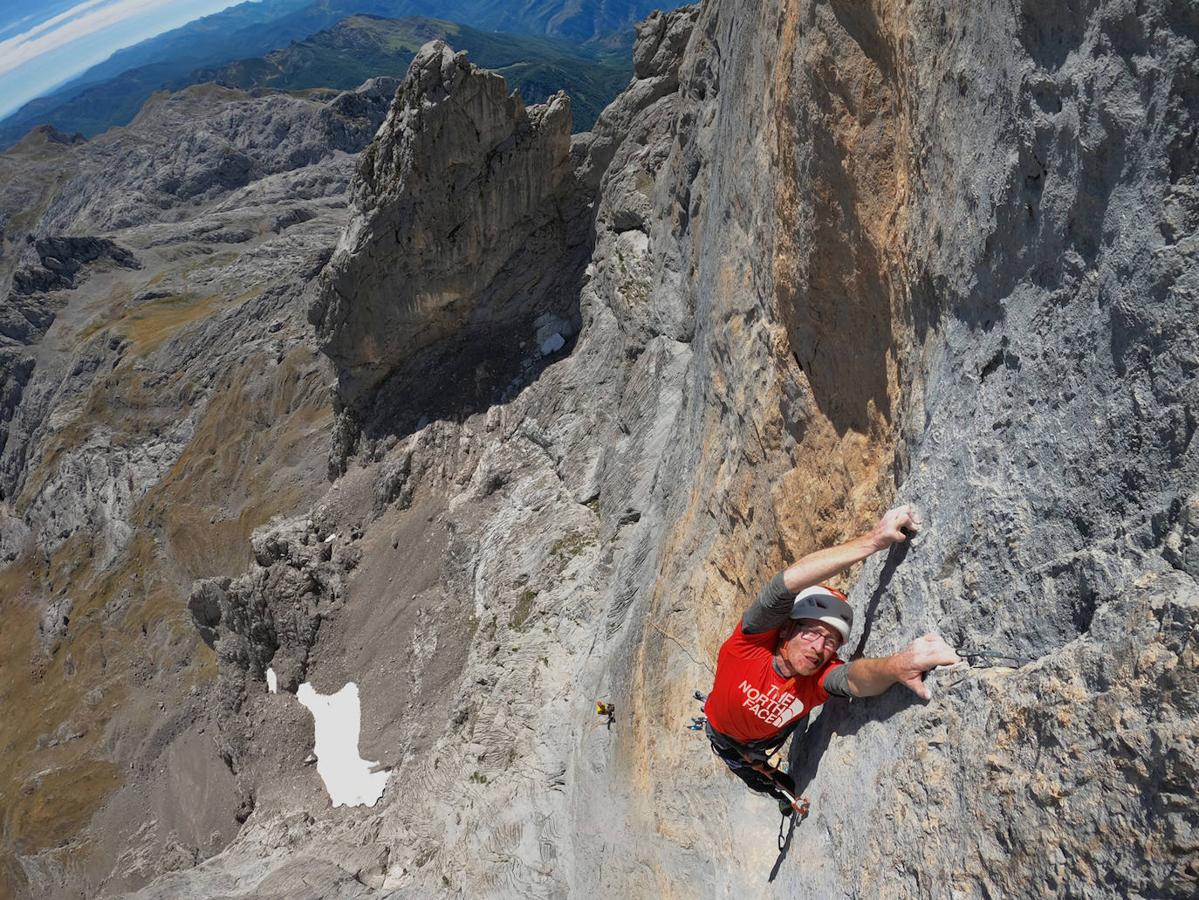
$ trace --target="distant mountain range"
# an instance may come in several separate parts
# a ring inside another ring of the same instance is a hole
[[[655,8],[679,6],[650,0],[528,0],[519,4],[503,0],[263,0],[243,3],[120,51],[49,95],[30,102],[0,123],[0,148],[10,146],[37,124],[50,124],[63,131],[91,136],[113,126],[128,123],[155,89],[174,89],[197,82],[196,70],[216,71],[236,61],[257,59],[307,39],[349,17],[361,15],[390,18],[426,16],[466,23],[480,35],[485,28],[560,39],[543,45],[542,68],[534,72],[538,61],[526,55],[519,60],[530,66],[526,97],[533,99],[536,84],[548,92],[568,85],[544,80],[575,69],[593,94],[597,84],[608,84],[608,68],[619,63],[627,76],[633,24]],[[580,111],[600,101],[575,97]],[[577,69],[598,64],[605,72],[579,73]],[[620,85],[605,94],[609,100]]]
[[[604,106],[619,92],[633,74],[629,61],[608,62],[587,56],[568,43],[544,38],[482,31],[455,23],[418,17],[391,19],[358,14],[312,36],[261,57],[239,60],[219,67],[197,70],[191,74],[192,83],[209,81],[244,89],[266,88],[292,91],[322,87],[350,89],[375,75],[403,76],[417,49],[430,40],[443,39],[457,50],[466,50],[474,63],[500,72],[528,103],[542,102],[561,88],[571,96],[575,130],[588,130]]]

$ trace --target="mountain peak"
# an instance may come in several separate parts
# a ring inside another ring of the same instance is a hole
[[[34,127],[11,149],[16,150],[25,150],[43,147],[48,144],[73,145],[86,142],[87,138],[80,133],[68,134],[51,125],[43,124]]]
[[[414,57],[409,69],[409,78],[419,92],[426,100],[436,103],[448,98],[473,72],[483,72],[470,64],[466,51],[455,52],[445,41],[438,39],[422,45]]]
[[[503,77],[473,65],[465,52],[457,52],[440,39],[418,49],[386,121],[362,157],[351,192],[356,213],[320,282],[309,313],[327,354],[339,365],[343,401],[359,406],[384,377],[471,322],[506,322],[544,312],[550,302],[545,290],[555,279],[500,306],[488,300],[496,274],[541,237],[558,247],[563,239],[560,207],[571,187],[569,98],[559,93],[543,105],[526,108],[518,92],[510,92]]]

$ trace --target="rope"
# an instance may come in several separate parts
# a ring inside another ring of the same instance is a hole
[[[666,637],[674,642],[693,663],[707,669],[714,677],[715,673],[714,670],[708,663],[697,660],[687,648],[679,639],[652,620],[647,620],[650,625]]]

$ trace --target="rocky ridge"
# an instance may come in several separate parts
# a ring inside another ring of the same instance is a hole
[[[542,103],[561,89],[571,96],[574,131],[589,131],[599,113],[627,82],[632,69],[625,55],[607,52],[600,55],[568,43],[541,37],[528,38],[510,33],[480,31],[456,22],[410,16],[394,19],[370,15],[351,15],[322,31],[259,58],[243,59],[219,67],[197,70],[189,76],[190,83],[213,82],[244,89],[300,90],[315,87],[348,87],[382,74],[404,76],[416,51],[430,41],[440,39],[469,54],[472,62],[484,68],[501,67],[510,88],[519,90],[526,103]]]
[[[471,66],[465,55],[438,40],[420,49],[380,135],[363,153],[350,196],[359,214],[353,217],[318,285],[309,313],[324,351],[339,368],[339,395],[350,407],[359,407],[379,383],[428,348],[468,328],[467,344],[482,340],[504,327],[566,306],[581,267],[580,237],[567,231],[580,232],[581,204],[572,197],[569,102],[563,93],[528,111],[517,93],[509,94],[503,77]],[[388,298],[387,303],[356,303],[362,294]]]
[[[0,767],[4,843],[0,849],[0,894],[49,896],[123,892],[161,872],[211,856],[236,832],[239,795],[203,713],[216,665],[185,609],[194,578],[242,569],[252,558],[248,535],[277,512],[320,495],[330,416],[327,372],[312,346],[298,295],[325,262],[342,226],[354,157],[381,123],[397,83],[373,82],[358,91],[277,102],[230,92],[195,90],[155,101],[136,124],[90,141],[32,141],[0,157],[4,178],[4,347],[0,347],[0,557],[5,626],[2,652],[4,759]],[[284,138],[264,139],[274,126]]]
[[[324,420],[338,464],[328,489],[276,507],[283,516],[255,533],[247,574],[210,556],[190,601],[192,621],[217,650],[216,739],[235,779],[211,805],[245,820],[220,855],[155,879],[139,897],[664,894],[1191,896],[1199,879],[1195,805],[1197,557],[1195,190],[1196,18],[1183,4],[1097,2],[1077,11],[715,1],[646,20],[638,31],[634,82],[573,147],[564,180],[589,203],[576,293],[557,307],[502,305],[452,319],[433,306],[425,344],[411,342],[421,311],[395,302],[398,277],[416,278],[412,253],[384,253],[350,238],[419,204],[459,202],[453,187],[485,182],[520,107],[507,99],[470,106],[497,136],[453,168],[413,178],[402,163],[423,138],[400,120],[467,125],[455,103],[489,81],[442,48],[428,48],[385,126],[360,165],[345,234],[321,284],[344,277],[331,327],[342,415]],[[849,652],[883,653],[932,628],[962,647],[1002,654],[931,675],[932,703],[902,695],[824,706],[794,767],[814,808],[777,851],[774,805],[744,792],[686,725],[720,643],[762,580],[793,557],[859,531],[894,499],[921,505],[928,527],[913,544],[867,564],[846,584],[864,622]],[[315,772],[304,764],[313,725],[289,693],[265,690],[264,666],[329,692],[354,679],[363,699],[362,755],[392,770],[383,801],[373,809],[331,809]],[[480,273],[465,297],[492,304],[515,273],[475,244]],[[542,311],[578,310],[571,343],[541,354]],[[483,340],[524,349],[509,367],[487,368],[465,349]],[[421,422],[416,410],[455,378],[473,385]],[[294,337],[300,293],[291,281],[276,308]],[[22,871],[56,884],[46,854],[21,856]],[[39,595],[47,635],[56,635],[63,611]],[[611,730],[594,717],[596,697],[617,705]],[[454,259],[449,232],[428,252]],[[361,324],[383,321],[408,329],[392,336]],[[554,273],[531,259],[514,275]],[[570,231],[563,216],[548,226],[555,241]]]

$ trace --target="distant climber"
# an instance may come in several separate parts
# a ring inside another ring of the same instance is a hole
[[[597,715],[603,717],[606,721],[606,726],[609,731],[615,719],[615,704],[600,700],[596,700],[595,706]]]
[[[878,658],[858,658],[846,664],[835,656],[852,631],[853,612],[843,593],[819,583],[874,553],[903,541],[920,527],[920,518],[909,505],[889,510],[868,533],[846,543],[809,554],[777,575],[765,586],[719,651],[714,684],[703,708],[708,721],[705,730],[715,753],[754,791],[771,795],[797,812],[794,781],[771,764],[769,759],[829,696],[866,697],[879,695],[898,682],[926,700],[930,695],[921,679],[933,667],[958,663],[960,658],[938,635],[926,634],[895,655]]]

